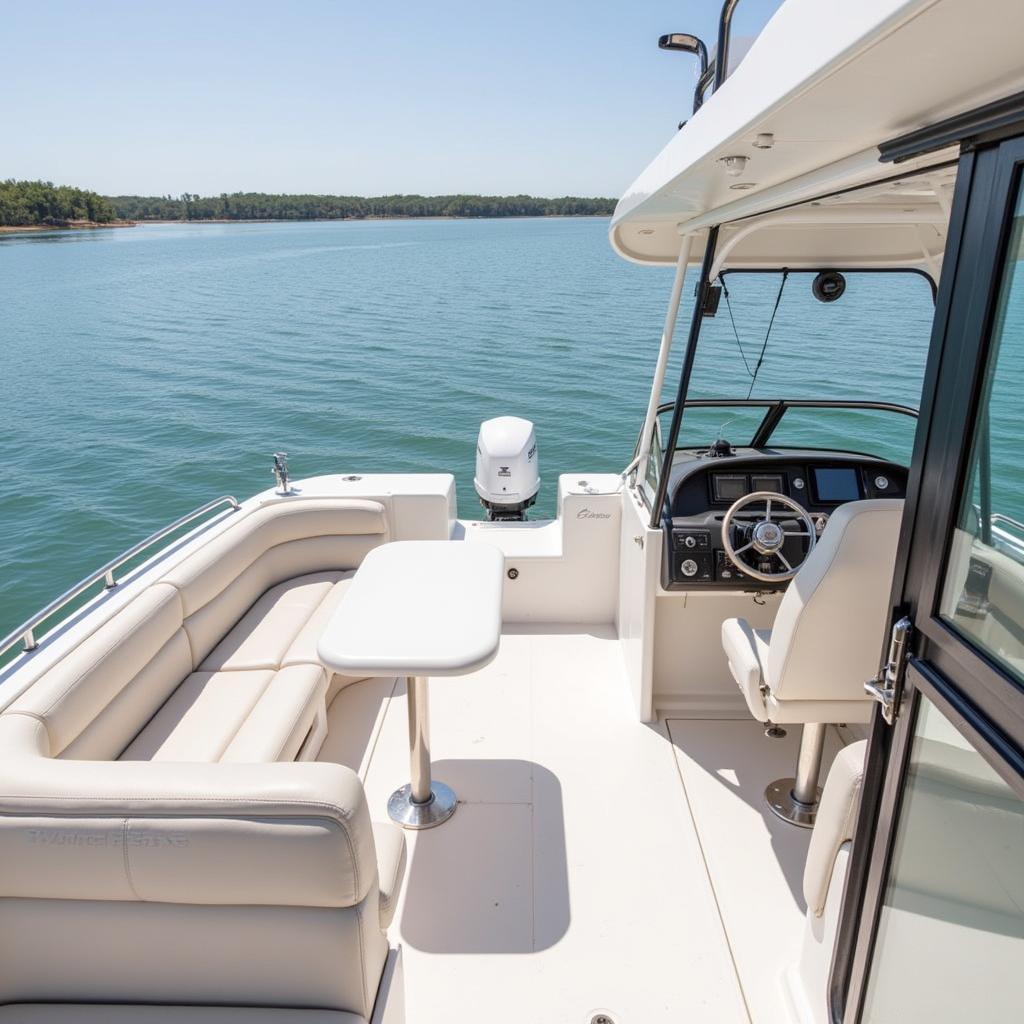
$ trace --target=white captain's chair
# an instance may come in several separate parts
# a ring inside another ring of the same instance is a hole
[[[827,723],[869,722],[873,707],[863,684],[877,673],[883,643],[903,505],[902,500],[878,499],[849,502],[836,509],[817,543],[798,570],[781,600],[772,630],[753,630],[744,618],[723,621],[722,641],[731,671],[755,719],[770,724],[804,724],[795,778],[782,779],[768,785],[765,795],[771,809],[786,821],[809,828],[814,824],[820,791],[817,785]]]

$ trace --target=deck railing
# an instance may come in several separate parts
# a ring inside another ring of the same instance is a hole
[[[1024,561],[1024,523],[1001,513],[993,513],[990,518],[992,541],[994,547],[1018,561]]]
[[[229,505],[232,512],[240,507],[239,503],[232,495],[224,495],[199,507],[149,536],[80,581],[23,623],[0,641],[0,659],[18,643],[23,641],[23,651],[31,651],[38,647],[36,630],[39,625],[49,619],[102,579],[106,590],[117,586],[116,571],[129,561],[186,525],[223,505]]]

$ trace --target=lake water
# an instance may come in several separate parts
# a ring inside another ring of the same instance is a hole
[[[536,516],[553,515],[558,473],[619,471],[630,459],[644,412],[672,276],[671,270],[635,267],[612,254],[603,218],[149,226],[114,230],[0,236],[0,342],[4,357],[4,389],[0,412],[4,486],[0,499],[0,635],[92,569],[160,526],[218,494],[249,495],[270,485],[270,452],[288,450],[294,477],[330,472],[452,471],[458,479],[460,514],[480,516],[471,481],[479,421],[503,413],[535,421],[544,482]],[[807,275],[789,277],[753,396],[874,398],[917,405],[932,309],[929,287],[920,277],[851,275],[844,299],[826,307],[811,298]],[[695,373],[695,395],[745,397],[749,384],[724,301],[706,330]],[[777,275],[748,275],[730,284],[731,305],[747,364],[756,363],[779,285]],[[908,448],[913,422],[832,416],[825,434],[795,418],[785,440]],[[746,422],[717,416],[686,425],[693,440],[745,440]],[[689,319],[684,307],[674,367]]]

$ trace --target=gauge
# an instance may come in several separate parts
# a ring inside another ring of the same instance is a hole
[[[777,493],[783,493],[783,479],[781,475],[775,474],[767,475],[769,474],[759,475],[754,474],[751,479],[751,486],[753,491],[765,491]]]
[[[889,481],[887,477],[883,475],[877,475],[874,480],[875,487],[879,490],[886,490],[889,486]]]
[[[793,480],[793,487],[797,490],[803,490],[805,486],[804,480],[800,477],[795,477]]]

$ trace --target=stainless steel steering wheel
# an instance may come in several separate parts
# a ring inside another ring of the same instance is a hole
[[[762,582],[782,582],[792,579],[816,544],[816,533],[814,524],[808,512],[797,501],[776,492],[758,491],[740,498],[726,512],[722,522],[722,540],[724,549],[729,559],[742,572]],[[737,515],[749,505],[764,503],[763,516],[752,523],[746,520],[743,524],[746,534],[740,546],[734,546],[732,537]],[[795,564],[786,558],[783,550],[787,537],[801,537],[807,544],[801,558]],[[797,519],[797,529],[788,529],[773,519]],[[763,566],[774,561],[780,562],[785,569],[777,572],[766,571]],[[743,558],[744,554],[758,559],[759,564],[755,565]]]

